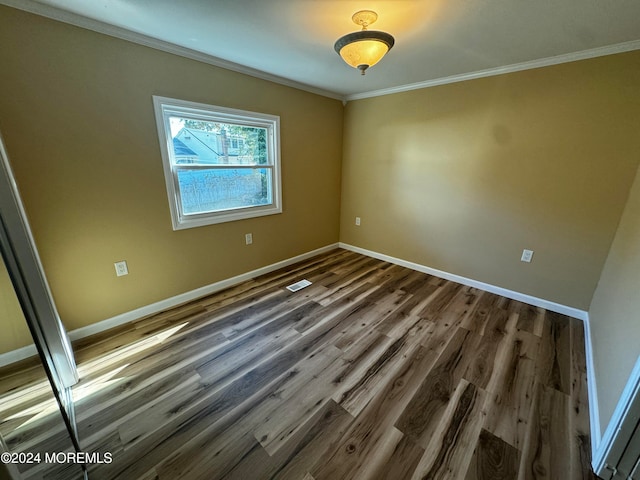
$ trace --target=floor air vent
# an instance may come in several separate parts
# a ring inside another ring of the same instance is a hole
[[[295,292],[300,290],[312,284],[313,283],[305,279],[302,280],[297,282],[293,284],[286,287],[289,291]]]

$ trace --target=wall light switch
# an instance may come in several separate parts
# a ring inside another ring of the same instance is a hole
[[[355,224],[356,226],[360,226],[361,224],[361,218],[359,217],[355,217]]]
[[[128,269],[126,261],[121,261],[114,263],[114,264],[117,276],[121,276],[128,275]]]
[[[245,241],[246,245],[248,245],[252,244],[253,240],[252,238],[252,234],[251,233],[247,233],[246,235],[245,233]]]
[[[524,249],[521,257],[521,261],[524,262],[530,263],[532,261],[532,257],[534,252],[532,250]]]

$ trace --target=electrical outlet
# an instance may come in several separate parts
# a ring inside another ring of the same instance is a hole
[[[356,226],[360,226],[361,224],[361,218],[359,217],[355,217],[355,224]]]
[[[532,261],[532,257],[534,252],[532,250],[524,249],[521,257],[521,261],[524,262],[530,263]]]
[[[126,261],[121,261],[114,263],[114,264],[117,276],[121,276],[128,275],[128,269]]]
[[[252,244],[253,240],[252,237],[252,233],[248,233],[246,234],[245,235],[245,241],[246,245],[248,245]]]

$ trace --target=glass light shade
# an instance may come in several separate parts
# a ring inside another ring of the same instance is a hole
[[[379,62],[383,57],[394,45],[394,40],[392,36],[384,32],[363,30],[363,31],[351,33],[340,38],[336,43],[334,47],[336,51],[348,65],[359,69],[364,73],[365,70]]]
[[[379,62],[389,49],[386,44],[376,40],[362,40],[344,46],[340,51],[340,55],[346,63],[356,68],[360,65],[367,65],[369,68]]]

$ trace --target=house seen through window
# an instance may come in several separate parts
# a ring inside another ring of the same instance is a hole
[[[279,118],[275,116],[154,96],[154,101],[168,194],[174,229],[179,229],[272,214],[281,212],[279,161]]]

